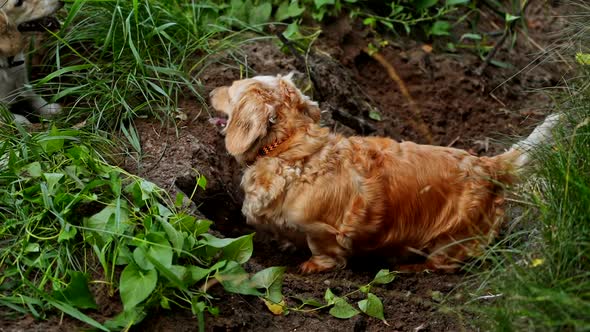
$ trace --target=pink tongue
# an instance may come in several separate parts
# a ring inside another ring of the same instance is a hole
[[[210,123],[216,126],[225,126],[227,123],[227,119],[225,118],[217,117],[213,117],[208,120]]]

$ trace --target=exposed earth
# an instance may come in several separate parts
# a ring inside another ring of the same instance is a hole
[[[398,140],[408,140],[467,149],[473,154],[490,155],[500,152],[517,136],[525,135],[551,110],[551,100],[539,89],[558,85],[567,70],[556,53],[544,53],[566,24],[559,16],[567,10],[564,6],[554,6],[536,1],[527,11],[528,33],[519,33],[515,48],[501,48],[496,59],[512,64],[511,69],[489,65],[480,76],[475,71],[483,62],[476,54],[464,49],[452,53],[445,50],[446,40],[438,40],[435,44],[396,37],[372,56],[363,50],[374,37],[359,24],[343,17],[326,24],[307,61],[315,76],[316,90],[313,94],[323,110],[323,124],[345,134],[385,135]],[[226,153],[220,126],[212,109],[201,104],[196,97],[187,94],[180,105],[183,118],[176,127],[166,127],[156,120],[140,120],[136,122],[144,155],[138,162],[128,158],[124,166],[130,171],[154,182],[173,193],[180,190],[190,196],[194,190],[197,173],[208,179],[207,190],[197,190],[193,198],[199,213],[215,222],[212,228],[217,234],[232,237],[254,232],[245,222],[240,211],[242,196],[239,185],[242,168]],[[207,316],[207,331],[450,331],[473,330],[472,317],[462,317],[449,309],[449,303],[461,300],[460,293],[453,291],[466,274],[417,274],[400,274],[392,283],[371,289],[383,302],[388,326],[379,320],[360,315],[348,320],[333,319],[325,310],[312,313],[291,312],[285,316],[274,316],[258,298],[223,293],[221,287],[212,287],[211,292],[219,297],[220,316]],[[292,297],[321,299],[328,286],[337,295],[347,293],[369,282],[380,268],[392,268],[376,258],[354,261],[344,270],[312,275],[300,275],[296,267],[310,256],[304,249],[293,253],[279,252],[277,244],[255,235],[254,255],[246,265],[248,271],[257,271],[270,266],[287,266],[283,289],[290,307],[300,303]],[[236,55],[251,67],[247,75],[287,73],[293,69],[305,73],[305,66],[290,53],[281,51],[276,41],[258,41],[242,45]],[[190,311],[177,310],[153,312],[134,330],[141,331],[197,331],[197,321]],[[227,66],[227,55],[220,55],[201,76],[206,92],[240,78],[240,68]],[[29,319],[10,325],[0,324],[0,331],[23,330],[64,330],[79,329],[77,323],[66,317],[62,321],[58,318],[39,323]],[[388,74],[387,67],[375,59],[380,56],[394,68],[408,90],[410,98],[402,92],[398,83]],[[504,23],[489,13],[479,31],[496,31],[502,29]],[[108,300],[100,301],[96,320],[105,319],[117,312]],[[451,295],[443,305],[434,294]],[[381,121],[371,120],[370,112],[377,112]],[[353,303],[361,299],[352,297]]]

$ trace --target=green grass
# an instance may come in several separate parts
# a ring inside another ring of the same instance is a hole
[[[224,6],[205,1],[139,1],[135,0],[93,1],[77,0],[67,5],[68,15],[62,19],[64,23],[60,33],[56,34],[55,53],[46,61],[55,63],[55,71],[37,83],[38,86],[53,87],[54,100],[60,100],[70,106],[66,121],[73,123],[85,120],[87,125],[97,129],[112,129],[137,117],[152,116],[164,121],[171,121],[181,112],[177,107],[179,98],[195,98],[204,103],[201,83],[197,75],[209,62],[210,56],[239,46],[238,32],[232,32],[226,20],[220,20],[218,13]]]
[[[490,250],[483,267],[469,283],[469,288],[475,291],[468,307],[476,321],[486,330],[509,331],[559,331],[590,331],[590,323],[590,66],[578,64],[577,77],[567,82],[567,92],[560,95],[553,93],[559,105],[555,111],[564,112],[564,121],[555,131],[555,145],[538,148],[535,154],[534,168],[519,192],[520,200],[528,203],[524,206],[525,214],[509,222],[514,230]],[[586,51],[590,35],[590,29],[585,25],[577,25],[570,43],[574,52]],[[581,7],[586,13],[590,13],[590,7]]]

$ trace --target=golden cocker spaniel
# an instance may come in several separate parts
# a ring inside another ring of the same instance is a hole
[[[217,88],[210,94],[212,107],[228,115],[225,142],[228,152],[247,167],[241,181],[245,194],[242,210],[249,224],[269,229],[292,240],[303,236],[313,256],[299,267],[304,273],[317,272],[345,266],[349,256],[374,252],[391,256],[404,256],[410,253],[419,253],[427,257],[425,263],[404,265],[401,270],[420,271],[425,269],[455,271],[467,257],[478,254],[496,234],[503,218],[503,188],[514,181],[516,172],[528,161],[528,146],[544,141],[559,117],[551,116],[526,139],[505,153],[492,157],[478,157],[458,149],[403,142],[381,137],[344,137],[319,126],[320,112],[318,105],[300,92],[288,76],[262,76],[236,81],[232,85]]]

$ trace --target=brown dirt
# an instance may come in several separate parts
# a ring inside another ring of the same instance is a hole
[[[473,72],[481,62],[478,57],[466,51],[453,54],[442,52],[437,42],[432,52],[421,42],[398,38],[379,52],[395,68],[415,101],[421,115],[416,117],[407,99],[382,65],[361,50],[373,37],[358,24],[341,18],[326,26],[317,44],[318,51],[308,59],[319,81],[315,97],[324,111],[323,123],[344,134],[365,133],[389,136],[398,140],[428,141],[412,121],[425,125],[435,144],[467,149],[476,154],[494,154],[506,148],[506,137],[527,134],[534,123],[542,118],[552,106],[549,98],[535,89],[557,85],[564,70],[552,61],[532,61],[540,51],[530,40],[546,47],[551,42],[550,33],[562,29],[563,22],[551,17],[564,10],[535,3],[528,12],[530,39],[520,36],[515,49],[499,51],[498,59],[512,63],[513,69],[505,69],[489,66],[481,77]],[[203,174],[208,180],[207,191],[197,190],[193,200],[199,213],[215,221],[213,230],[227,236],[238,236],[254,231],[245,224],[240,212],[242,196],[238,186],[242,170],[226,152],[219,126],[210,121],[215,114],[190,95],[179,106],[186,117],[176,128],[148,120],[138,120],[136,125],[142,141],[143,157],[135,160],[128,159],[125,166],[130,171],[153,181],[172,192],[194,193],[196,174]],[[448,331],[471,330],[471,322],[463,320],[431,297],[435,290],[447,296],[459,284],[464,275],[422,274],[400,275],[392,284],[372,289],[383,301],[388,326],[378,320],[361,315],[349,320],[332,318],[326,311],[303,313],[292,311],[288,316],[273,316],[258,298],[223,293],[220,287],[211,288],[212,294],[219,297],[220,317],[207,317],[207,331]],[[380,268],[388,268],[385,262],[370,258],[353,261],[345,270],[304,276],[297,273],[296,266],[310,256],[305,250],[288,253],[279,252],[275,244],[256,236],[254,254],[246,269],[254,272],[273,265],[287,266],[283,290],[291,307],[298,305],[294,297],[322,299],[327,286],[337,294],[344,294],[368,283]],[[252,67],[248,75],[286,73],[291,70],[305,71],[294,57],[282,52],[271,42],[256,42],[241,46],[239,54]],[[197,322],[190,312],[181,310],[151,312],[136,331],[192,331],[197,329]],[[211,65],[201,77],[207,93],[215,87],[229,84],[240,77],[240,70],[223,64],[225,59],[220,55],[220,63]],[[59,318],[45,323],[10,325],[0,324],[0,331],[21,330],[71,330],[69,325],[58,325]],[[501,23],[490,16],[481,29],[488,31]],[[369,120],[368,111],[378,109],[382,121]]]

